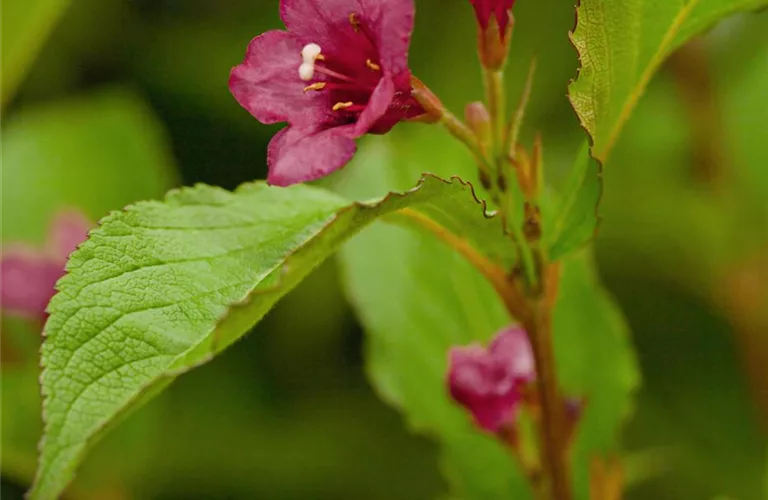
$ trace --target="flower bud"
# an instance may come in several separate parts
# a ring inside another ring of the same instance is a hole
[[[467,105],[465,109],[465,120],[477,139],[482,149],[487,152],[491,139],[491,119],[488,111],[482,102],[474,102]]]
[[[493,70],[501,69],[506,61],[514,18],[510,13],[515,0],[470,0],[475,11],[479,27],[478,38],[478,45],[481,62],[485,68]]]
[[[522,387],[535,378],[535,364],[529,340],[526,331],[516,326],[511,326],[499,332],[487,349],[477,344],[464,347],[453,347],[449,354],[450,362],[447,380],[451,397],[471,413],[477,426],[488,432],[498,433],[514,424],[522,398]]]

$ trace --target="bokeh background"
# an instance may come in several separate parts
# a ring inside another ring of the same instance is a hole
[[[604,220],[596,248],[601,275],[628,318],[643,377],[634,413],[624,429],[629,499],[766,498],[767,485],[768,419],[768,101],[768,12],[730,18],[677,52],[656,77],[628,125],[605,173]],[[43,244],[50,221],[59,210],[77,208],[93,221],[138,199],[158,198],[170,187],[201,182],[228,187],[265,176],[265,146],[278,127],[262,126],[235,103],[226,86],[230,68],[241,61],[250,38],[280,25],[274,0],[76,0],[9,0],[2,3],[2,244]],[[105,438],[88,457],[69,493],[71,499],[393,499],[419,499],[446,496],[434,442],[410,433],[400,415],[380,401],[364,376],[363,335],[342,292],[333,260],[322,266],[241,342],[213,362],[186,375]],[[519,1],[509,76],[510,93],[519,94],[531,58],[536,54],[539,69],[523,138],[529,143],[535,131],[543,132],[548,181],[559,186],[584,136],[565,94],[579,62],[567,36],[575,21],[573,0]],[[41,324],[2,313],[2,497],[20,499],[33,478],[40,427],[37,364]],[[475,29],[470,7],[465,0],[417,0],[417,26],[411,56],[413,70],[455,111],[483,94],[474,49]],[[393,135],[403,135],[418,125],[404,124]]]

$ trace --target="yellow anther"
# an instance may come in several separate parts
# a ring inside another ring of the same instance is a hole
[[[335,104],[332,108],[333,111],[337,111],[345,109],[351,107],[354,103],[350,101],[347,102],[339,102]]]
[[[349,14],[349,21],[353,28],[354,32],[359,32],[360,30],[360,19],[358,14],[354,12],[353,12]]]
[[[374,71],[380,71],[381,69],[381,67],[377,64],[371,61],[371,59],[367,59],[366,62],[366,66],[370,69]]]
[[[323,61],[325,60],[325,56],[322,54],[318,54],[315,58],[315,60]]]
[[[316,82],[304,88],[304,92],[313,91],[318,91],[322,90],[326,87],[326,83],[324,82]]]

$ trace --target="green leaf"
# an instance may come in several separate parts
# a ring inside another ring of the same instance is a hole
[[[4,2],[2,10],[2,65],[1,69],[3,81],[1,98],[3,106],[9,101],[45,41],[68,4],[70,0],[28,0],[23,2],[14,1]]]
[[[23,243],[42,247],[52,218],[61,209],[78,209],[94,222],[109,210],[122,207],[138,199],[160,197],[173,186],[175,178],[171,157],[161,128],[156,118],[141,100],[130,92],[110,90],[61,101],[25,107],[14,111],[9,120],[3,123],[2,212],[13,216],[4,217],[0,229],[3,245]],[[0,406],[14,410],[3,414],[0,424],[0,453],[3,457],[2,474],[20,484],[31,484],[35,472],[38,440],[41,434],[39,380],[40,321],[11,316],[3,311],[2,324],[3,361],[0,394]]]
[[[246,184],[233,193],[203,185],[171,192],[163,202],[142,202],[109,215],[70,258],[67,275],[57,285],[59,292],[50,303],[42,353],[45,432],[37,477],[30,497],[37,499],[55,498],[62,492],[90,444],[121,417],[159,392],[179,374],[205,362],[239,338],[262,317],[274,303],[336,249],[338,245],[372,220],[406,207],[438,222],[485,249],[503,249],[511,254],[498,219],[488,217],[473,195],[471,186],[459,180],[446,181],[427,175],[416,188],[402,194],[393,194],[373,202],[352,204],[329,192],[306,186],[275,188],[262,183]],[[498,255],[502,262],[512,255]]]
[[[590,156],[588,144],[586,142],[580,151],[563,192],[563,197],[558,206],[549,246],[549,256],[552,261],[556,261],[592,241],[597,230],[600,218],[598,214],[598,207],[602,194],[603,185],[602,178],[602,169],[599,163]]]
[[[367,331],[368,372],[383,398],[401,410],[412,429],[433,436],[443,447],[443,468],[455,497],[472,499],[527,498],[531,496],[524,478],[510,454],[491,437],[476,430],[467,414],[449,399],[445,384],[448,350],[451,346],[488,341],[500,328],[512,322],[489,284],[453,250],[424,235],[404,231],[397,227],[374,225],[346,245],[341,252],[346,289]],[[623,318],[595,278],[591,260],[582,254],[565,260],[560,297],[554,317],[556,354],[562,382],[569,395],[590,397],[577,443],[575,477],[579,499],[588,497],[588,457],[597,452],[616,451],[619,425],[627,414],[638,377]],[[373,153],[360,156],[352,167],[350,186],[359,191],[401,185],[402,179],[413,175],[421,158],[424,167],[460,173],[470,172],[471,164],[461,164],[462,155],[452,153],[450,143],[433,139],[428,131],[374,143],[369,141],[365,147]]]
[[[590,458],[597,455],[619,454],[620,427],[633,409],[633,396],[640,383],[640,374],[630,341],[626,322],[615,301],[601,286],[589,251],[584,251],[565,260],[560,283],[560,292],[554,315],[554,337],[559,379],[566,394],[573,396],[587,396],[588,403],[575,445],[574,462],[574,481],[577,498],[589,499],[589,474]]]
[[[592,155],[602,162],[606,161],[621,132],[654,74],[673,50],[723,17],[740,11],[757,9],[768,5],[768,0],[669,0],[665,1],[639,0],[630,2],[599,0],[581,0],[577,15],[578,21],[571,38],[579,54],[581,65],[577,79],[569,87],[570,100],[583,126],[591,135],[593,143]]]

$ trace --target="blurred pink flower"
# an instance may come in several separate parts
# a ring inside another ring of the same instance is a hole
[[[270,31],[254,38],[250,43],[243,63],[233,68],[229,82],[230,91],[241,105],[262,123],[288,122],[288,126],[275,135],[268,148],[268,183],[283,186],[320,178],[344,166],[356,152],[355,140],[367,133],[384,134],[400,121],[424,114],[424,110],[411,95],[411,75],[408,65],[408,52],[414,19],[414,0],[280,0],[280,14],[288,31]]]
[[[451,397],[471,412],[477,425],[488,432],[498,432],[507,424],[513,423],[522,397],[521,387],[535,378],[535,364],[527,333],[517,326],[511,326],[499,332],[487,349],[477,344],[452,348],[449,354],[450,365],[447,379]]]
[[[4,312],[35,319],[44,320],[46,316],[45,309],[49,301],[55,292],[54,285],[63,274],[67,258],[77,245],[86,239],[87,232],[93,225],[79,211],[69,210],[57,214],[50,225],[45,246],[40,248],[18,243],[3,246],[0,256],[0,306]]]
[[[483,30],[487,30],[491,16],[494,15],[499,26],[499,33],[502,38],[505,36],[510,20],[510,12],[514,6],[515,0],[469,0],[475,11],[478,22]]]

